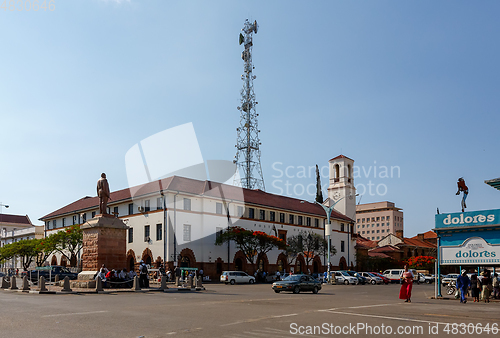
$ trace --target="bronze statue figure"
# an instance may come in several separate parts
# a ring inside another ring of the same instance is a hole
[[[107,204],[108,200],[110,197],[110,191],[108,182],[106,178],[106,174],[102,173],[100,178],[97,183],[97,194],[99,198],[99,213],[103,215],[107,214]]]

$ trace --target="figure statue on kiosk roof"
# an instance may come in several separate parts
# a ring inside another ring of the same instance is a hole
[[[463,213],[466,207],[466,199],[468,195],[469,190],[468,189],[462,176],[461,178],[459,178],[457,183],[458,189],[456,195],[459,195],[461,191],[462,193],[463,191],[463,195],[461,203],[462,211]]]
[[[97,194],[99,198],[99,213],[103,215],[107,214],[107,204],[108,200],[110,197],[110,191],[108,182],[106,178],[106,174],[102,173],[100,178],[97,182]]]

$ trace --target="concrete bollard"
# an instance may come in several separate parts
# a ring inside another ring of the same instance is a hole
[[[192,276],[188,276],[188,286],[189,288],[193,288],[193,278]]]
[[[22,292],[23,291],[29,291],[30,289],[30,288],[27,276],[24,276],[22,280],[23,280]]]
[[[180,286],[180,279],[177,275],[175,278],[175,285],[176,287]]]
[[[202,286],[202,277],[200,276],[196,278],[196,282],[195,287],[197,288],[201,288]]]
[[[6,277],[2,277],[1,280],[1,288],[3,289],[7,289],[9,288],[9,284],[6,279]]]
[[[59,281],[59,275],[57,275],[59,274],[55,275],[54,279],[54,283],[60,282]]]
[[[97,276],[96,287],[96,292],[100,292],[104,291],[103,288],[102,281],[100,276]]]
[[[167,289],[166,280],[166,276],[161,276],[160,290],[164,290]]]
[[[134,277],[133,285],[132,289],[135,291],[137,291],[141,290],[139,282],[139,277],[137,276]]]
[[[63,289],[60,291],[65,292],[72,292],[72,289],[70,287],[70,281],[68,276],[66,276],[63,281]]]
[[[42,292],[46,292],[49,290],[46,287],[45,277],[41,276],[39,279],[39,291]]]
[[[10,288],[8,289],[12,290],[16,290],[19,288],[16,285],[16,278],[15,276],[11,276],[10,281]]]

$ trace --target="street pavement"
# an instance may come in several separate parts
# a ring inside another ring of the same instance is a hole
[[[43,295],[4,291],[0,290],[0,337],[145,337],[274,337],[310,336],[314,337],[337,336],[393,337],[399,335],[424,337],[465,336],[500,336],[500,332],[494,330],[500,322],[500,302],[460,304],[456,299],[438,300],[429,298],[434,295],[434,285],[414,285],[411,304],[398,299],[399,285],[327,285],[316,295],[309,292],[297,294],[272,292],[270,284],[242,285],[207,284],[204,292],[167,292],[93,294]],[[484,332],[486,325],[493,330]]]

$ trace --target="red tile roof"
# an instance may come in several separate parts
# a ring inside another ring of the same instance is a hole
[[[403,241],[404,244],[407,245],[411,246],[422,247],[434,248],[437,246],[414,238],[404,238]]]
[[[339,155],[329,160],[331,161],[342,158],[345,158],[353,161],[355,161],[349,158],[344,155]]]
[[[377,247],[378,243],[378,242],[370,240],[365,238],[360,235],[358,235],[358,237],[356,241],[356,245],[363,248],[373,248]]]
[[[398,247],[390,245],[386,245],[381,247],[380,247],[370,250],[369,249],[369,253],[376,253],[393,252],[401,252],[401,251]]]
[[[109,204],[111,205],[117,202],[131,199],[132,195],[137,198],[145,195],[158,192],[161,190],[173,192],[181,192],[195,195],[220,198],[227,200],[243,201],[247,204],[253,204],[259,206],[288,210],[312,215],[322,217],[326,216],[324,210],[318,205],[289,197],[277,195],[258,190],[246,189],[210,181],[203,181],[176,176],[172,176],[161,180],[148,183],[143,185],[111,192]],[[87,196],[40,218],[41,221],[61,215],[69,214],[91,209],[96,209],[98,206],[98,196],[90,197]],[[340,220],[348,222],[353,222],[355,221],[340,213],[333,211],[331,217]]]
[[[21,215],[1,214],[0,215],[0,223],[18,224],[31,225],[32,225],[31,221],[27,215],[21,216],[23,215]]]
[[[387,255],[383,253],[373,252],[368,252],[369,257],[387,258],[393,259],[392,258],[392,257]]]

